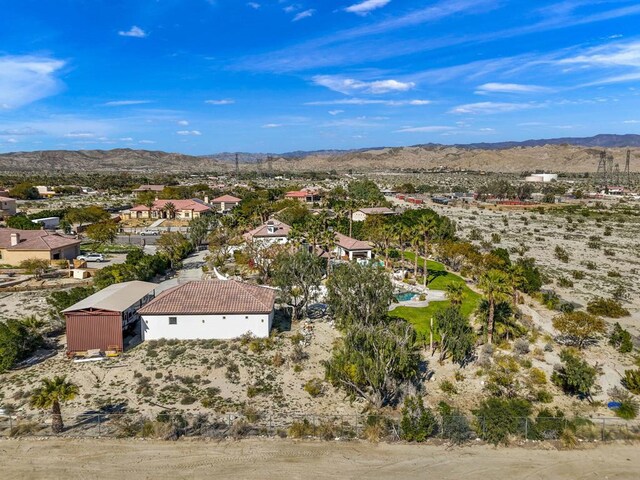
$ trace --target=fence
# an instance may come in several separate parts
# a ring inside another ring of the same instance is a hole
[[[363,438],[396,441],[404,437],[400,420],[382,416],[366,415],[313,415],[309,414],[291,415],[286,418],[259,414],[237,415],[160,413],[154,416],[132,414],[95,412],[81,415],[63,415],[64,429],[60,435],[68,437],[137,437],[175,439],[182,436],[212,438],[236,438],[252,436],[287,436],[296,438],[313,437],[327,439]],[[525,440],[557,440],[569,429],[576,440],[589,441],[607,441],[623,439],[640,439],[640,421],[626,421],[619,418],[592,418],[538,417],[534,419],[521,417],[502,418],[497,423],[492,419],[475,416],[436,416],[436,423],[427,436],[461,443],[477,438],[497,443],[501,440],[495,435],[502,435],[506,438]],[[52,436],[51,415],[10,416],[0,416],[0,436]]]

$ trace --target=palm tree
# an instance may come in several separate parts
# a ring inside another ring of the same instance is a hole
[[[411,245],[413,249],[414,257],[414,277],[417,282],[418,262],[420,254],[420,248],[422,244],[422,239],[420,233],[414,225],[411,229]]]
[[[163,209],[166,213],[169,219],[173,219],[175,218],[177,209],[174,203],[170,202],[167,202],[163,208]]]
[[[462,304],[464,293],[464,286],[460,283],[451,283],[446,286],[446,295],[450,302],[454,306],[459,306]]]
[[[525,286],[526,282],[526,278],[522,266],[518,264],[512,264],[509,268],[508,272],[509,276],[509,283],[512,290],[513,301],[514,309],[517,306],[519,298],[519,291]]]
[[[429,246],[429,239],[432,234],[435,227],[435,223],[434,219],[430,216],[422,216],[417,223],[416,227],[423,237],[424,257],[424,286],[426,289],[428,282],[428,266],[427,261]]]
[[[42,386],[33,393],[31,399],[31,406],[36,408],[43,409],[51,408],[52,420],[52,431],[55,433],[61,433],[64,428],[60,405],[74,398],[78,393],[80,387],[66,380],[66,376],[56,376],[52,379],[46,378],[42,379]]]
[[[490,345],[493,339],[493,333],[495,325],[495,308],[497,303],[510,300],[511,295],[511,291],[509,283],[509,276],[504,272],[495,269],[488,271],[480,276],[478,284],[479,288],[485,292],[489,306],[489,310],[487,320],[487,340]]]
[[[337,241],[335,233],[331,230],[326,229],[321,235],[319,240],[323,247],[326,249],[328,257],[327,258],[327,268],[326,273],[327,279],[330,272],[330,268],[333,248],[334,248]]]
[[[153,196],[148,196],[145,200],[145,201],[144,205],[149,209],[149,213],[148,214],[150,220],[152,216],[152,211],[155,204],[155,200]]]

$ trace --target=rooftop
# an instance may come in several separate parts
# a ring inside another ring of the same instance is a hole
[[[259,238],[288,237],[291,230],[290,226],[282,222],[275,220],[269,220],[269,221],[254,229],[248,232],[244,235],[245,239],[255,238]],[[273,232],[268,228],[271,226],[275,227]]]
[[[212,200],[211,199],[211,203],[223,203],[221,202],[229,203],[236,202],[236,203],[241,201],[241,199],[233,196],[231,195],[224,195],[219,197]]]
[[[55,233],[51,233],[44,230],[23,230],[11,228],[0,228],[0,248],[11,250],[50,250],[80,244],[80,240],[70,237],[63,236]],[[18,234],[20,239],[18,245],[11,246],[11,234]]]
[[[205,281],[193,281],[173,288],[164,292],[138,311],[144,315],[181,314],[236,314],[259,313],[270,313],[273,309],[277,291],[271,288],[253,285],[233,280],[220,281],[215,279]]]
[[[131,281],[111,285],[86,298],[66,309],[62,311],[65,313],[90,309],[123,312],[147,295],[155,290],[158,286],[157,284],[140,281]]]
[[[160,199],[153,202],[152,210],[157,211],[163,210],[168,203],[172,203],[175,207],[176,211],[187,210],[192,210],[198,212],[203,212],[212,209],[199,199]],[[132,211],[149,211],[148,207],[144,205],[139,205],[129,209]]]
[[[372,246],[369,242],[358,240],[347,236],[340,233],[336,233],[337,244],[343,249],[352,251],[355,250],[371,250]]]

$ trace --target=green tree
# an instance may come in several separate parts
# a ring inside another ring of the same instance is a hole
[[[79,387],[71,382],[67,381],[65,376],[56,376],[52,379],[46,378],[42,379],[42,386],[34,391],[31,397],[31,406],[40,409],[51,409],[52,419],[52,431],[55,433],[61,433],[64,429],[64,425],[61,410],[61,405],[74,399],[77,395],[79,391]]]
[[[40,334],[31,329],[20,320],[13,319],[9,319],[5,321],[0,321],[0,374],[12,367],[15,363],[24,359],[43,344],[43,339]]]
[[[88,207],[74,208],[69,210],[65,217],[67,221],[73,224],[78,224],[80,228],[85,224],[95,223],[110,220],[110,214],[104,208],[93,205]]]
[[[53,291],[47,298],[47,302],[51,308],[49,312],[51,316],[57,320],[63,319],[62,311],[94,293],[94,287],[75,287],[68,290]]]
[[[27,274],[31,274],[37,279],[41,278],[50,268],[50,261],[45,259],[35,258],[30,258],[20,261],[19,267],[25,270]]]
[[[490,270],[479,277],[478,287],[485,293],[489,306],[487,322],[487,340],[490,345],[493,341],[493,335],[495,324],[495,320],[494,316],[496,303],[510,300],[509,279],[507,273],[497,270]]]
[[[189,222],[189,239],[194,247],[200,246],[207,237],[212,228],[217,225],[218,221],[217,217],[214,215],[202,215],[202,216],[194,218]]]
[[[168,202],[164,205],[163,210],[169,219],[175,219],[176,215],[177,209],[174,203],[172,202]]]
[[[474,412],[478,424],[480,435],[484,440],[495,445],[502,443],[506,444],[510,435],[524,433],[523,427],[526,418],[528,418],[532,411],[531,405],[526,399],[513,398],[507,399],[491,397],[484,400]]]
[[[438,433],[438,421],[431,409],[425,408],[422,397],[418,396],[407,396],[404,401],[404,405],[402,409],[402,418],[400,424],[401,433],[400,435],[403,440],[409,441],[422,442]]]
[[[462,366],[464,365],[472,358],[475,346],[475,333],[468,320],[461,313],[458,307],[453,306],[435,313],[435,318],[438,332],[441,338],[440,345],[440,361],[444,361],[451,354],[452,361]]]
[[[371,180],[365,179],[363,180],[351,181],[348,185],[347,189],[349,197],[350,198],[363,205],[372,206],[378,205],[379,203],[384,201],[384,196],[380,191],[377,185]]]
[[[597,375],[597,370],[568,350],[562,350],[560,357],[563,363],[561,367],[553,373],[551,378],[552,382],[561,388],[567,393],[585,398],[591,401],[591,390],[594,386]]]
[[[450,283],[446,285],[445,290],[447,299],[449,300],[452,306],[458,307],[462,304],[464,297],[465,290],[464,289],[464,285],[461,283]]]
[[[13,198],[24,200],[33,200],[41,198],[38,191],[34,185],[26,182],[22,182],[15,185],[13,188],[9,190],[9,196]]]
[[[169,259],[172,270],[176,264],[186,257],[193,251],[193,247],[190,241],[181,232],[166,232],[159,236],[156,242],[157,249]]]
[[[114,221],[108,220],[110,221],[104,221],[91,224],[86,230],[87,237],[94,242],[96,247],[99,247],[114,242],[117,236],[118,230],[118,226]]]
[[[412,326],[403,320],[392,319],[388,320],[384,318],[370,319],[370,324],[357,324],[350,326],[341,342],[335,346],[331,358],[323,362],[326,378],[333,386],[343,388],[351,398],[362,397],[376,408],[394,404],[406,388],[418,386],[420,375],[420,356],[416,342],[416,335]]]
[[[24,215],[22,214],[18,214],[10,217],[6,220],[7,227],[12,228],[23,230],[38,230],[42,227],[39,224],[35,223]]]
[[[582,311],[573,311],[556,316],[553,320],[553,326],[566,339],[567,343],[581,349],[588,343],[597,339],[606,332],[606,323],[601,318]]]
[[[363,265],[353,262],[349,262],[336,268],[327,283],[329,305],[339,328],[343,329],[352,324],[371,324],[385,317],[388,313],[388,309],[393,299],[393,288],[389,277],[382,268],[372,265]]]
[[[292,255],[288,252],[283,252],[279,253],[274,262],[273,276],[273,284],[278,287],[282,293],[282,299],[292,308],[292,320],[298,320],[306,308],[311,298],[313,293],[320,285],[322,278],[323,270],[320,259],[315,255],[305,250],[300,250]]]
[[[611,333],[609,337],[609,344],[615,348],[621,353],[630,353],[633,349],[633,343],[631,334],[627,330],[623,329],[621,325],[617,322],[616,322]]]

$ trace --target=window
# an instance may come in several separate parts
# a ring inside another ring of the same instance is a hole
[[[250,317],[246,316],[245,315],[245,319],[248,319]]]
[[[177,317],[169,317],[169,325],[177,325]]]

